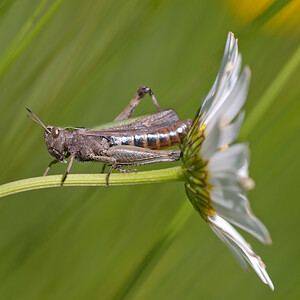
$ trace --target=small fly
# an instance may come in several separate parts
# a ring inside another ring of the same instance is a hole
[[[162,110],[158,104],[156,99],[151,89],[145,86],[141,86],[131,101],[121,114],[115,118],[113,122],[102,125],[96,129],[92,129],[68,127],[64,128],[52,126],[45,126],[38,117],[27,108],[29,113],[28,117],[45,129],[44,136],[45,142],[49,153],[55,158],[49,165],[43,175],[47,175],[52,165],[59,162],[66,163],[66,158],[70,157],[70,161],[61,182],[62,186],[66,179],[75,160],[80,162],[91,161],[95,161],[104,163],[102,173],[108,163],[111,167],[107,175],[106,186],[109,186],[109,178],[113,169],[122,172],[138,171],[134,169],[127,170],[122,168],[161,162],[170,162],[180,160],[181,150],[160,150],[171,146],[180,144],[189,131],[192,125],[192,119],[179,120],[177,113],[172,109]],[[159,112],[135,118],[131,117],[140,100],[148,93]]]

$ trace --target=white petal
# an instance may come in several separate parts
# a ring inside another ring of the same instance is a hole
[[[238,261],[241,262],[243,258],[248,262],[263,282],[263,283],[268,284],[271,289],[274,290],[273,284],[268,274],[265,269],[265,265],[264,264],[260,257],[253,252],[250,247],[240,234],[227,222],[223,219],[217,215],[211,216],[213,217],[208,217],[208,221],[211,227],[216,234],[220,237],[222,241],[226,241],[226,244],[236,257],[238,257]]]
[[[235,171],[220,171],[212,174],[209,174],[208,180],[209,184],[215,187],[223,189],[228,189],[234,192],[239,193],[243,193],[244,191],[243,186],[241,186],[241,179]]]
[[[211,228],[215,233],[226,245],[231,251],[240,265],[244,270],[248,271],[248,266],[245,260],[241,254],[236,250],[228,240],[226,237],[226,236],[218,227],[214,226],[210,223],[209,224]]]
[[[229,106],[231,101],[229,97],[232,92],[237,84],[240,72],[241,66],[241,56],[238,52],[237,40],[235,40],[233,34],[229,33],[226,44],[222,62],[217,76],[214,83],[205,100],[199,112],[202,117],[202,121],[201,125],[205,124],[208,125],[207,132],[209,132],[214,123],[218,118],[224,109],[223,103],[226,102],[225,108]]]
[[[227,99],[236,85],[239,75],[241,67],[241,57],[239,54],[236,61],[229,61],[224,69],[224,73],[220,76],[216,91],[213,97],[212,104],[207,111],[207,114],[205,119],[204,124],[208,124],[212,120],[210,119],[216,118],[216,114],[222,105]]]
[[[221,109],[224,107],[224,117],[230,122],[233,120],[240,111],[246,100],[249,86],[250,82],[251,74],[249,67],[245,67],[237,83],[232,91],[226,100],[226,104],[224,100],[222,106],[224,106],[219,108]]]
[[[207,167],[211,175],[220,171],[236,171],[242,168],[242,167],[245,163],[245,161],[248,161],[249,153],[248,146],[245,144],[239,143],[241,144],[235,144],[229,147],[228,149],[221,151],[216,152],[211,158],[207,166]]]
[[[250,159],[245,160],[243,165],[242,165],[240,169],[238,169],[238,175],[241,177],[247,178],[249,176],[248,172],[249,160]]]
[[[267,244],[271,243],[271,239],[268,231],[264,225],[252,214],[248,200],[244,194],[238,193],[232,189],[226,187],[224,188],[214,187],[211,193],[212,207],[216,212],[227,220],[251,234],[255,237],[262,242]]]
[[[220,143],[218,146],[218,148],[220,148],[226,145],[230,145],[231,143],[235,141],[238,136],[241,126],[242,125],[245,113],[243,112],[239,114],[235,122],[229,125],[222,128],[221,133]],[[222,127],[222,122],[221,125]]]
[[[234,37],[233,33],[229,32],[226,43],[222,61],[219,71],[214,83],[202,105],[200,112],[202,115],[206,114],[212,103],[214,99],[213,96],[215,95],[216,91],[218,88],[221,78],[223,78],[225,69],[227,65],[231,62],[232,65],[234,65],[236,58],[238,54],[238,50],[237,41]]]
[[[218,93],[222,93],[222,96],[212,106],[209,113],[206,118],[203,118],[203,123],[207,125],[206,131],[209,132],[215,121],[222,116],[222,119],[228,124],[234,119],[241,109],[244,104],[246,100],[251,74],[249,67],[245,67],[243,71],[241,76],[235,85],[236,86],[231,86],[230,93],[225,94],[223,90],[218,91]],[[226,94],[226,98],[222,97]]]
[[[210,133],[204,140],[201,146],[200,153],[201,156],[204,161],[205,159],[205,161],[209,159],[214,155],[218,148],[218,146],[220,143],[221,131],[219,122],[216,122]]]

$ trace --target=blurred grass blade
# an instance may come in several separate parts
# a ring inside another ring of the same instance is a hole
[[[298,47],[292,56],[286,64],[278,74],[273,81],[266,90],[256,105],[250,113],[248,118],[246,119],[242,129],[241,136],[242,140],[249,136],[253,130],[258,124],[267,111],[276,99],[276,98],[284,87],[288,82],[288,81],[299,66],[300,62],[300,45]]]
[[[0,16],[1,18],[4,14],[5,16],[5,14],[16,1],[16,0],[4,0],[0,2]]]
[[[133,294],[137,289],[141,288],[143,284],[143,280],[147,278],[160,260],[175,238],[179,234],[181,230],[194,212],[187,200],[182,205],[178,210],[176,214],[170,222],[168,227],[164,229],[159,240],[151,247],[144,257],[140,263],[131,273],[128,278],[124,283],[119,289],[113,298],[114,299],[132,299]]]
[[[291,19],[296,10],[289,10],[296,1],[273,1],[269,8],[249,24],[249,18],[237,20],[238,13],[221,1],[112,1],[15,0],[0,2],[1,26],[0,79],[1,87],[1,183],[32,177],[43,172],[50,159],[42,139],[42,132],[26,119],[23,106],[31,106],[44,122],[56,125],[92,125],[109,121],[125,107],[139,85],[145,84],[153,88],[161,106],[174,108],[181,118],[193,117],[215,76],[228,29],[232,29],[245,47],[243,52],[255,74],[264,74],[257,86],[253,81],[248,105],[253,108],[253,117],[248,110],[245,133],[254,133],[259,124],[259,135],[250,134],[252,157],[251,172],[257,183],[250,195],[258,215],[268,226],[277,245],[285,247],[272,247],[263,254],[274,282],[279,285],[286,299],[299,299],[297,257],[299,250],[297,243],[299,202],[297,197],[300,162],[298,152],[299,105],[300,85],[296,84],[299,76],[299,57],[288,65],[299,44],[299,37],[288,30],[295,30],[299,18]],[[251,300],[261,294],[261,299],[273,299],[275,295],[258,282],[255,274],[244,274],[225,248],[195,214],[184,193],[183,183],[176,184],[119,186],[106,189],[102,187],[52,188],[13,195],[0,201],[0,295],[0,299],[73,299],[200,299],[236,299],[243,295],[242,299]],[[99,174],[100,164],[77,163],[68,179],[73,180],[76,173],[91,173],[104,183],[105,176]],[[155,111],[148,99],[138,109],[137,116]],[[249,15],[250,7],[235,1],[237,8]],[[59,186],[61,175],[54,175],[40,180],[57,180],[53,184]],[[62,174],[66,166],[61,164],[53,169],[53,174]],[[257,2],[250,2],[253,14],[263,7]],[[136,174],[112,174],[116,178],[121,175],[132,181],[131,176],[145,174],[140,172]],[[282,276],[282,270],[289,266],[289,276]],[[279,86],[272,81],[278,76]],[[281,199],[288,199],[290,209],[286,209],[287,202]],[[269,88],[272,93],[262,97]],[[276,23],[277,16],[282,18]]]
[[[57,0],[50,6],[48,10],[43,14],[43,12],[47,5],[50,1],[44,0],[38,7],[34,12],[32,16],[24,25],[19,32],[15,37],[5,52],[0,58],[0,79],[9,68],[26,48],[29,44],[45,25],[50,18],[59,7],[65,0]],[[40,19],[36,24],[36,22],[40,17]]]
[[[242,31],[239,35],[240,40],[243,36],[256,33],[257,31],[278,13],[287,6],[290,2],[295,1],[293,0],[282,0],[280,1],[275,1],[260,14],[243,30]],[[255,3],[252,4],[255,5]]]

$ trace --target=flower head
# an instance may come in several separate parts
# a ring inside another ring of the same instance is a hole
[[[195,119],[191,130],[182,145],[183,159],[183,173],[187,195],[194,207],[217,235],[230,249],[243,267],[247,266],[245,260],[249,263],[264,283],[269,285],[272,290],[274,289],[261,258],[252,251],[250,246],[234,228],[231,223],[248,232],[264,243],[272,243],[267,228],[253,215],[245,192],[254,187],[254,182],[248,175],[249,153],[248,145],[243,143],[232,144],[237,137],[244,118],[244,112],[240,112],[246,100],[250,78],[250,67],[245,67],[241,74],[241,56],[238,52],[238,46],[233,34],[229,32],[221,66],[215,81]]]

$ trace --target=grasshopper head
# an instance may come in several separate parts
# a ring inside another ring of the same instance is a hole
[[[45,129],[44,137],[47,148],[49,153],[58,160],[62,162],[65,162],[66,153],[68,148],[66,143],[68,136],[70,132],[66,129],[52,126],[47,126]]]
[[[73,133],[63,128],[56,127],[52,126],[48,126],[46,127],[42,121],[33,113],[32,114],[31,110],[25,107],[26,109],[30,114],[31,115],[27,115],[28,117],[29,118],[41,126],[45,129],[44,137],[47,148],[50,154],[54,157],[61,162],[65,162],[65,158],[67,153],[68,148],[67,145],[67,138]]]

